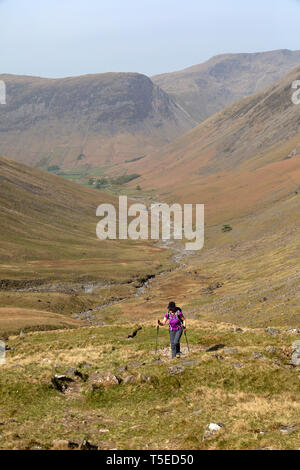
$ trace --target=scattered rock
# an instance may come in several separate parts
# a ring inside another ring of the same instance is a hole
[[[238,352],[238,350],[234,348],[224,348],[224,354],[237,354]]]
[[[20,339],[21,338],[24,338],[25,337],[25,333],[21,330],[19,334]]]
[[[185,368],[183,366],[179,365],[175,366],[172,366],[168,368],[171,375],[176,375],[181,373],[184,372]]]
[[[203,436],[203,440],[215,434],[221,430],[221,429],[226,426],[222,423],[210,423],[210,424],[206,426]]]
[[[285,332],[288,334],[300,334],[300,330],[296,328],[293,328],[288,330]]]
[[[126,364],[125,366],[118,368],[117,373],[118,374],[120,374],[128,370],[128,366]]]
[[[202,409],[197,410],[193,411],[192,415],[193,414],[197,414],[195,415],[200,414],[202,413]]]
[[[92,388],[92,390],[95,390],[99,388],[99,387],[106,386],[119,385],[120,383],[120,379],[116,376],[110,372],[102,373],[104,372],[94,371],[89,377],[89,382]]]
[[[254,352],[251,357],[252,360],[262,360],[266,361],[267,359],[264,355],[258,352]]]
[[[222,349],[226,346],[223,344],[219,344],[212,346],[206,349],[205,351],[208,352],[216,351],[220,349]]]
[[[244,365],[238,362],[236,362],[232,364],[233,367],[237,369],[239,368],[243,368],[244,366]]]
[[[271,345],[267,345],[269,346],[266,346],[265,350],[267,351],[265,352],[272,353],[277,353],[278,351],[279,350],[275,347]]]
[[[266,329],[265,327],[265,332],[273,336],[273,335],[277,335],[281,333],[280,330],[277,329],[273,327],[267,327]]]
[[[283,425],[281,426],[280,427],[280,432],[283,434],[290,434],[298,430],[299,428],[298,426],[294,425]]]
[[[245,331],[241,328],[239,327],[235,327],[231,329],[231,331],[236,332],[241,332]]]

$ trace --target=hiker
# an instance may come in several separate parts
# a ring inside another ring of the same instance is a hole
[[[185,318],[180,308],[176,306],[175,302],[170,302],[168,306],[168,311],[165,315],[163,321],[158,320],[157,325],[160,326],[164,326],[168,320],[169,324],[169,331],[171,348],[172,354],[172,358],[180,358],[180,339],[182,335],[183,330],[186,331],[186,327]]]

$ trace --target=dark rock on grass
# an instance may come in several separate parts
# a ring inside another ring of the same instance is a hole
[[[132,332],[132,333],[127,336],[129,338],[133,338],[137,335],[138,331],[142,330],[142,327],[138,327],[137,329]]]
[[[73,379],[65,375],[61,375],[57,374],[51,379],[51,382],[54,387],[54,388],[63,393],[64,392],[65,392],[70,384],[71,383],[73,382]]]
[[[172,366],[168,368],[171,375],[177,375],[183,372],[184,372],[185,368],[183,366],[179,365],[175,366]]]
[[[205,351],[207,352],[211,352],[216,351],[220,349],[222,349],[226,346],[223,344],[218,344],[213,346],[212,346],[206,349]]]
[[[98,446],[92,444],[88,441],[85,439],[83,439],[79,445],[79,450],[89,450],[87,451],[94,450],[98,450]]]
[[[277,335],[281,333],[281,331],[273,327],[267,327],[266,329],[265,327],[265,332],[272,336]]]
[[[78,370],[73,368],[69,368],[66,373],[68,376],[72,376],[80,378],[80,379],[85,382],[86,380],[87,382],[88,376],[87,374],[83,374],[82,372]]]

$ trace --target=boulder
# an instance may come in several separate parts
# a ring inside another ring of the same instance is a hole
[[[131,383],[135,383],[137,382],[137,378],[133,375],[129,375],[125,377],[123,381],[124,384],[130,383],[133,384]]]
[[[273,327],[267,327],[266,329],[265,327],[265,332],[269,334],[270,335],[277,335],[281,333],[280,330],[277,329]]]
[[[251,359],[255,360],[259,359],[257,360],[262,360],[266,361],[268,359],[265,356],[258,352],[254,352],[251,357]]]
[[[295,350],[292,355],[291,360],[291,364],[296,367],[300,367],[300,348],[296,350]]]
[[[280,426],[280,432],[283,434],[290,434],[298,430],[300,428],[296,425],[284,425]]]
[[[300,332],[300,330],[296,328],[294,328],[287,330],[286,333],[289,334],[299,334]]]
[[[93,390],[94,390],[100,387],[107,386],[119,385],[120,383],[120,379],[116,376],[110,372],[102,372],[96,371],[92,373],[91,373],[88,380]]]
[[[238,352],[239,351],[235,348],[224,348],[224,354],[237,354]]]
[[[295,351],[299,349],[300,351],[300,340],[297,340],[293,342],[292,345],[292,350]]]
[[[178,366],[173,366],[169,367],[169,371],[171,375],[177,375],[183,372],[184,372],[185,368],[183,366],[177,365]]]

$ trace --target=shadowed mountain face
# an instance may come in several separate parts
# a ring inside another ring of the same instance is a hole
[[[300,139],[300,106],[292,103],[292,81],[300,79],[300,66],[275,84],[265,90],[250,97],[245,98],[221,111],[163,149],[137,163],[131,164],[130,171],[143,175],[137,182],[144,188],[155,187],[160,190],[162,198],[176,201],[205,203],[209,220],[218,221],[240,216],[253,211],[269,202],[275,201],[299,189],[300,183],[300,162],[298,154]]]
[[[67,167],[85,164],[99,166],[140,156],[161,145],[169,142],[195,125],[194,121],[169,98],[169,96],[144,75],[133,73],[109,73],[62,79],[49,79],[4,75],[0,77],[6,83],[7,93],[7,105],[0,108],[0,154],[9,156],[19,161],[43,167],[55,164]]]
[[[300,51],[279,50],[270,52],[243,54],[225,54],[214,57],[204,63],[176,72],[153,76],[152,80],[164,90],[190,114],[196,121],[201,122],[225,107],[242,98],[255,93],[273,84],[300,64]]]

